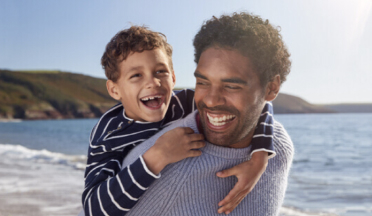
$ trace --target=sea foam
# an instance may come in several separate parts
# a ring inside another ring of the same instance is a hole
[[[33,162],[44,163],[56,164],[60,164],[73,167],[75,169],[84,170],[87,158],[83,155],[68,155],[60,153],[52,152],[44,149],[38,150],[29,149],[25,147],[20,145],[4,144],[0,144],[0,157],[5,158],[16,160],[28,160]]]

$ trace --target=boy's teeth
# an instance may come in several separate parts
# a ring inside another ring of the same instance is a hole
[[[162,98],[162,96],[158,95],[159,96],[146,97],[139,100],[144,101],[152,100],[156,98]]]
[[[227,122],[235,117],[235,115],[225,115],[218,117],[213,117],[208,114],[210,113],[207,113],[207,116],[210,123],[215,126],[221,126],[226,124]]]

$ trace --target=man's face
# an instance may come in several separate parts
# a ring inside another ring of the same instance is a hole
[[[172,92],[175,82],[175,78],[174,73],[171,69],[169,60],[164,50],[159,48],[152,50],[147,50],[140,53],[136,52],[129,55],[126,60],[125,60],[119,64],[120,77],[115,84],[115,87],[118,93],[118,98],[124,105],[126,115],[134,120],[150,122],[156,122],[162,120],[164,117],[168,108]]]
[[[196,70],[194,74],[196,78],[195,97],[195,101],[200,114],[200,118],[206,139],[210,142],[217,145],[238,148],[247,147],[250,143],[256,124],[265,102],[265,92],[260,83],[259,78],[250,62],[249,58],[243,56],[237,51],[220,48],[209,48],[201,54]]]

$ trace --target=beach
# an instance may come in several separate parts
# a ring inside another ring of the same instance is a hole
[[[317,115],[277,115],[276,119],[283,124],[292,138],[295,148],[295,155],[288,180],[288,186],[283,206],[280,212],[280,216],[367,216],[372,215],[372,160],[370,156],[372,152],[372,115],[339,114]],[[0,216],[12,216],[35,215],[42,216],[67,215],[76,216],[81,210],[81,195],[84,185],[84,171],[90,130],[95,125],[96,119],[84,119],[82,120],[53,120],[27,121],[0,123]],[[350,125],[360,125],[351,129]]]

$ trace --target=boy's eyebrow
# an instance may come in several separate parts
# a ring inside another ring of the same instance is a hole
[[[128,72],[135,71],[139,70],[143,68],[143,66],[137,66],[130,68],[128,71]]]
[[[239,84],[247,85],[247,82],[243,80],[242,79],[237,77],[235,77],[231,78],[223,79],[220,81],[225,82]],[[195,71],[194,74],[195,77],[198,78],[199,78],[203,79],[208,80],[208,78],[201,74],[197,71]]]

